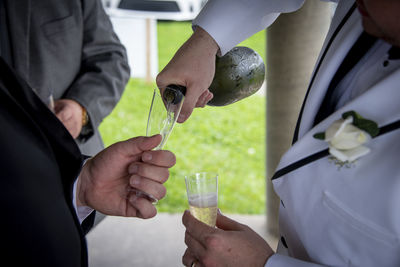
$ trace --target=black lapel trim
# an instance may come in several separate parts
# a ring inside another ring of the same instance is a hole
[[[391,60],[396,60],[400,59],[400,47],[392,46],[390,50],[388,52],[388,59]]]
[[[329,155],[329,149],[325,149],[321,151],[320,151],[300,160],[286,167],[275,172],[275,173],[271,179],[272,180],[274,180],[307,164]],[[379,134],[373,138],[376,138],[385,134],[392,131],[396,130],[400,128],[400,120],[394,122],[387,125],[383,126],[379,129]]]
[[[396,130],[400,128],[400,120],[399,120],[397,121],[396,121],[387,125],[383,126],[379,129],[379,133],[375,138],[379,136],[383,135],[394,130]]]
[[[277,171],[271,179],[272,180],[274,180],[288,173],[305,165],[312,162],[329,155],[329,149],[326,149],[311,155],[296,162],[284,168]]]
[[[329,85],[324,98],[320,105],[318,111],[315,116],[313,126],[317,125],[335,111],[337,99],[333,99],[334,92],[336,91],[337,86],[343,79],[357,64],[364,56],[376,42],[379,38],[374,37],[363,31],[346,55],[329,84]]]
[[[296,142],[298,140],[298,136],[301,119],[305,104],[311,88],[318,72],[327,53],[334,40],[339,32],[350,17],[356,8],[357,6],[355,2],[350,9],[340,23],[333,34],[328,43],[320,59],[312,77],[305,96],[300,112],[296,125],[296,126],[293,139],[292,144]]]

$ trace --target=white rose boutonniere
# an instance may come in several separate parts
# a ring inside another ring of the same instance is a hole
[[[354,111],[350,111],[343,114],[341,119],[336,121],[323,133],[318,133],[314,135],[314,138],[323,140],[329,143],[329,153],[331,154],[331,158],[338,166],[349,166],[359,158],[369,153],[370,149],[363,145],[366,143],[373,137],[379,133],[378,125],[373,121],[365,119]]]

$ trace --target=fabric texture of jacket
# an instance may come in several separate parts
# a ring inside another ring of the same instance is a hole
[[[70,0],[66,1],[50,0],[33,1],[29,0],[5,0],[7,13],[12,57],[12,65],[17,72],[38,94],[42,99],[46,99],[52,92],[54,99],[65,98],[75,100],[87,110],[91,122],[84,130],[82,135],[76,140],[84,154],[92,155],[100,151],[103,147],[102,139],[98,131],[98,127],[102,121],[112,110],[120,98],[130,75],[126,51],[113,30],[111,22],[104,10],[100,0]]]

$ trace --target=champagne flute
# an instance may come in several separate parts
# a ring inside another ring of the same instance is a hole
[[[153,149],[156,150],[161,150],[165,144],[179,116],[183,104],[186,88],[178,85],[168,85],[165,89],[162,97],[158,89],[159,88],[154,89],[153,95],[150,107],[146,131],[146,136],[151,136],[159,133],[162,137],[162,140],[158,146]],[[128,186],[128,192],[135,194],[138,197],[143,197],[148,199],[155,205],[158,201],[156,198],[150,194]]]
[[[218,204],[218,174],[214,173],[206,172],[199,172],[201,173],[196,173],[186,176],[185,179],[188,200],[190,212],[195,218],[210,226],[215,227],[216,223]]]
[[[161,134],[162,140],[158,146],[154,150],[161,150],[167,141],[169,136],[172,131],[175,124],[178,118],[184,101],[184,96],[186,88],[181,86],[175,85],[168,85],[165,90],[162,97],[157,87],[154,91],[149,113],[146,131],[146,136],[151,136],[155,134]]]

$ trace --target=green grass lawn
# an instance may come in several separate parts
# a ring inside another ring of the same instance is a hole
[[[253,214],[263,214],[265,209],[265,97],[254,95],[241,101],[225,107],[207,107],[203,109],[196,109],[186,123],[176,125],[167,143],[165,148],[174,152],[177,158],[177,163],[170,171],[170,179],[166,182],[167,196],[157,204],[158,210],[162,212],[180,213],[188,208],[185,188],[184,175],[199,171],[213,171],[219,173],[219,206],[223,212],[230,213]],[[145,134],[148,112],[153,90],[156,86],[154,82],[149,84],[140,79],[131,79],[120,101],[110,116],[109,115],[99,127],[106,146],[131,137]],[[191,34],[190,22],[159,22],[158,27],[159,71],[165,66],[179,47]],[[242,44],[255,49],[265,60],[265,31],[257,34]]]

